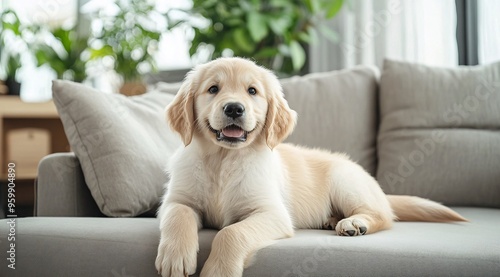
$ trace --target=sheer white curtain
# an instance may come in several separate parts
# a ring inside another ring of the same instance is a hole
[[[407,0],[374,0],[370,1],[356,0],[347,1],[338,16],[327,24],[339,34],[339,43],[332,43],[321,37],[319,44],[310,48],[310,71],[317,72],[345,68],[360,64],[382,66],[383,58],[389,58],[441,66],[453,66],[458,64],[457,46],[455,34],[456,30],[456,9],[454,0],[421,0],[417,1]]]
[[[500,9],[500,1],[496,0],[480,0],[478,3],[478,27],[479,31],[478,36],[478,49],[479,63],[483,64],[500,61],[500,19],[499,15]]]

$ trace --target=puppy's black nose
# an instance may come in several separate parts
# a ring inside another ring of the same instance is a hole
[[[239,103],[227,103],[223,108],[224,113],[229,117],[234,118],[232,119],[240,117],[244,114],[245,109],[243,105]]]

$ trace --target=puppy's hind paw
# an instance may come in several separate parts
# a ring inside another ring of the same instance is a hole
[[[357,236],[364,235],[368,231],[367,224],[363,221],[359,219],[351,218],[347,218],[338,222],[335,229],[338,236]]]

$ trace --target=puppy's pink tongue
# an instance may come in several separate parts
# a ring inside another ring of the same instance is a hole
[[[222,134],[227,137],[236,138],[242,137],[244,135],[244,131],[242,129],[238,128],[233,128],[230,127],[222,129]]]

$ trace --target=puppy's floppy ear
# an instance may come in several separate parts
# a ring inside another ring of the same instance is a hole
[[[190,76],[188,75],[175,97],[173,101],[167,106],[166,111],[166,119],[172,129],[180,134],[184,144],[186,146],[190,144],[192,139],[194,128],[194,94],[192,90],[192,84]]]
[[[271,89],[268,102],[268,108],[265,125],[266,142],[269,148],[272,149],[288,137],[295,127],[297,118],[297,113],[289,107],[288,103],[284,98],[281,85],[277,79],[273,75],[274,79],[271,83]]]

